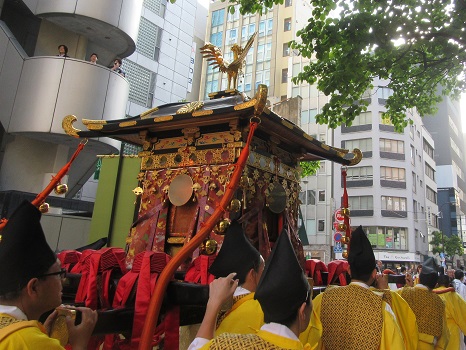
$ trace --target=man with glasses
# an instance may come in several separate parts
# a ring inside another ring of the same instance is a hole
[[[51,327],[57,316],[57,311],[52,312],[43,325],[38,321],[42,314],[54,309],[61,304],[62,290],[62,281],[66,276],[66,270],[62,269],[60,263],[55,254],[47,244],[40,222],[41,212],[30,203],[25,200],[13,214],[0,234],[0,349],[63,349],[58,340],[49,337]],[[68,318],[66,320],[70,344],[73,350],[86,348],[97,320],[97,313],[87,308],[76,308],[83,313],[80,325],[75,325],[73,320]]]

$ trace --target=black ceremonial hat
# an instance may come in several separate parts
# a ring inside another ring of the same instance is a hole
[[[354,230],[351,235],[349,251],[348,256],[348,262],[352,271],[357,272],[361,274],[370,273],[375,269],[376,263],[374,253],[371,244],[363,230],[362,226],[360,226]]]
[[[437,269],[437,265],[433,257],[428,257],[430,258],[426,259],[422,265],[422,269],[420,273],[420,275],[438,275]]]
[[[292,246],[287,232],[283,229],[267,261],[256,291],[255,297],[259,302],[263,310],[266,322],[276,322],[291,317],[309,296],[310,286],[298,261]]]
[[[216,277],[225,277],[235,271],[237,274],[235,278],[239,279],[240,283],[244,282],[247,274],[251,268],[257,268],[260,261],[260,254],[254,246],[250,242],[243,230],[241,224],[234,220],[227,229],[222,246],[217,256],[208,271]]]
[[[45,273],[56,261],[56,256],[47,243],[40,222],[41,214],[39,210],[28,201],[23,201],[11,216],[4,228],[0,233],[1,237],[0,244],[0,295],[10,292],[18,291],[24,287],[30,279],[37,277]]]

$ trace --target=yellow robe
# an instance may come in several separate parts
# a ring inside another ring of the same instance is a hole
[[[264,314],[258,301],[254,299],[254,293],[249,293],[234,303],[231,309],[227,313],[218,326],[215,332],[215,337],[226,332],[230,333],[247,334],[253,333],[259,330],[264,323]]]
[[[312,349],[307,345],[303,347],[300,341],[281,336],[273,333],[262,330],[260,330],[255,334],[242,334],[224,333],[210,341],[201,348],[203,350],[209,349],[216,350],[254,350],[258,349],[265,350],[282,350],[287,349],[291,350]]]
[[[449,292],[438,294],[445,303],[445,307],[446,321],[448,329],[450,334],[450,338],[447,347],[444,349],[451,350],[456,350],[460,349],[463,342],[463,336],[462,332],[466,335],[466,302],[457,292],[453,291],[449,291]],[[435,290],[441,290],[445,288],[441,287]]]
[[[0,350],[20,349],[43,350],[64,350],[57,339],[51,338],[46,334],[46,330],[39,322],[29,321],[21,321],[24,322],[28,322],[28,326],[23,328],[18,329],[10,333],[9,331],[9,327],[17,327],[18,323],[14,323],[8,326],[2,327],[0,325],[0,336],[2,336],[2,332],[9,333],[7,336],[0,341]],[[0,314],[0,320],[3,317],[11,318],[11,316],[3,314]]]
[[[404,342],[406,349],[417,349],[419,336],[418,331],[418,326],[416,320],[415,314],[411,309],[408,304],[396,291],[388,290],[390,294],[391,298],[389,303],[396,317],[396,320],[402,333]],[[379,293],[376,289],[371,288],[375,293]]]
[[[445,307],[443,301],[434,293],[424,288],[414,287],[407,287],[405,286],[397,291],[402,297],[406,295],[405,301],[406,300],[415,314],[420,331],[419,332],[418,350],[437,350],[446,349],[449,341],[449,334],[445,317]],[[436,341],[432,333],[423,332],[422,329],[428,329],[433,327],[437,327],[438,322],[440,322],[442,327],[440,335]]]
[[[326,349],[323,343],[322,338],[323,327],[320,316],[322,311],[322,299],[325,293],[325,292],[316,296],[313,300],[313,308],[310,322],[308,327],[304,332],[300,334],[299,338],[302,343],[308,343],[311,349],[322,350]],[[405,349],[402,333],[393,314],[387,311],[386,304],[383,300],[382,305],[383,320],[381,332],[381,340],[378,349],[383,350],[389,349],[398,350]],[[361,320],[355,320],[355,325],[335,324],[336,327],[353,327],[359,331],[363,331],[365,326],[363,325]],[[344,340],[342,336],[340,349],[347,349],[344,343]],[[361,307],[361,305],[351,304],[347,307]],[[346,287],[335,287],[338,288],[348,288]]]

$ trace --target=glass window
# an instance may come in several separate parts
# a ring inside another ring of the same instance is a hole
[[[289,7],[292,6],[292,0],[285,0],[285,7]]]
[[[286,31],[290,31],[291,29],[291,18],[286,18],[284,21],[284,29],[285,33]]]
[[[224,21],[224,19],[225,9],[222,9],[212,12],[212,27],[217,26],[223,25]]]
[[[307,190],[307,200],[306,204],[310,205],[314,205],[316,204],[315,191],[313,190]]]
[[[392,94],[393,96],[393,90],[389,88],[385,87],[378,87],[377,90],[377,94],[378,98],[387,100]]]
[[[406,206],[406,198],[402,197],[382,196],[381,198],[382,206],[382,210],[395,211],[407,211]]]
[[[301,113],[301,125],[303,125],[309,123],[309,110],[303,110]]]
[[[283,57],[289,56],[290,54],[290,50],[289,45],[288,43],[284,43],[283,46]]]
[[[249,37],[253,35],[254,34],[256,30],[255,23],[251,23],[253,24],[249,24],[248,31],[248,33]]]
[[[318,222],[318,232],[324,232],[325,230],[325,220],[323,219],[319,219]]]
[[[348,201],[350,210],[373,210],[373,197],[371,196],[349,196]]]
[[[348,140],[344,141],[344,147],[351,150],[355,148],[357,148],[363,152],[373,151],[372,150],[372,139],[368,138],[366,139],[362,139]]]
[[[399,140],[387,139],[381,138],[379,141],[379,145],[381,153],[382,152],[386,152],[404,154],[404,142]]]
[[[266,23],[265,20],[263,20],[259,22],[259,34],[258,32],[259,37],[263,37],[265,34],[266,27]]]
[[[435,171],[426,161],[425,163],[425,174],[431,179],[435,181]]]
[[[365,180],[372,179],[373,177],[373,171],[372,166],[364,166],[362,167],[358,167],[352,168],[354,167],[348,167],[347,170],[347,180],[350,181]]]
[[[281,82],[283,83],[287,83],[288,79],[288,68],[284,68],[283,70],[282,68],[282,75]]]
[[[325,202],[325,190],[319,190],[319,202]]]
[[[356,126],[363,125],[372,124],[372,117],[371,112],[362,112],[361,114],[355,117],[351,124],[351,126]]]
[[[271,35],[273,30],[273,19],[268,19],[267,22],[267,35]]]
[[[387,167],[383,166],[380,168],[381,172],[381,179],[386,180],[393,181],[406,182],[406,180],[405,169],[403,168]]]

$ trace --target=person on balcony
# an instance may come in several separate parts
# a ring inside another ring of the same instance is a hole
[[[97,64],[98,56],[96,53],[92,53],[90,56],[89,62],[91,62],[93,64]]]
[[[58,307],[61,303],[62,289],[62,282],[66,274],[55,254],[47,244],[40,222],[41,212],[29,202],[24,201],[13,214],[0,234],[0,350],[7,349],[46,349],[50,350],[63,349],[58,339],[49,337],[53,323],[59,313],[55,310],[42,325],[38,320],[43,314]],[[80,307],[76,310],[82,311],[82,322],[77,326],[71,318],[66,318],[66,327],[68,331],[68,341],[73,350],[86,349],[97,320],[97,312],[89,309]]]
[[[68,47],[66,45],[62,44],[58,46],[58,50],[59,54],[56,56],[61,57],[69,57],[68,54]]]
[[[124,77],[125,77],[126,73],[122,70],[121,66],[122,64],[122,60],[118,58],[117,57],[114,61],[113,66],[111,69],[111,70],[116,72]]]

